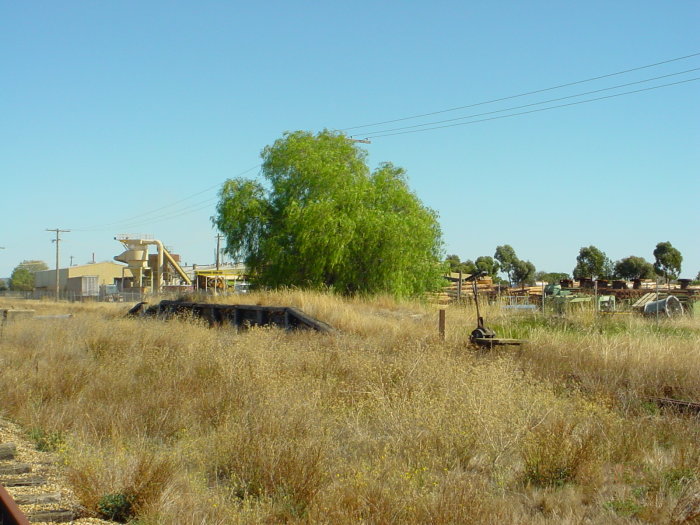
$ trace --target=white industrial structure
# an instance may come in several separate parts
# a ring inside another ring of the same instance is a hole
[[[172,254],[166,249],[161,241],[144,235],[137,236],[125,235],[119,235],[114,238],[125,246],[125,251],[119,255],[114,257],[115,260],[126,263],[133,277],[133,288],[143,288],[146,284],[150,285],[153,292],[158,292],[166,285],[191,285],[192,281],[179,264],[179,257]],[[152,245],[157,247],[157,253],[149,256],[149,249]]]

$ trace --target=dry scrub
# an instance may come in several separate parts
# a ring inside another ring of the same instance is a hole
[[[351,299],[293,291],[246,296],[245,303],[294,305],[340,329],[337,334],[289,333],[263,327],[236,334],[232,329],[209,329],[200,322],[123,319],[127,305],[36,305],[47,313],[74,311],[73,319],[22,321],[3,327],[0,342],[0,415],[12,419],[62,452],[71,480],[88,513],[103,515],[108,504],[122,503],[140,524],[311,523],[690,523],[699,516],[700,426],[697,417],[678,415],[646,401],[646,396],[668,395],[700,400],[700,326],[695,318],[658,324],[640,319],[611,320],[583,316],[562,320],[533,316],[515,317],[494,307],[486,310],[487,323],[504,336],[528,337],[532,342],[523,350],[476,353],[465,346],[475,321],[472,309],[449,307],[447,342],[438,341],[436,307],[388,299]]]

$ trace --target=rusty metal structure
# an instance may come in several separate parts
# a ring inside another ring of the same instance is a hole
[[[189,316],[202,319],[208,322],[210,326],[233,327],[237,329],[243,329],[253,326],[275,326],[290,330],[312,330],[325,333],[334,331],[330,325],[309,316],[300,310],[291,307],[227,304],[202,303],[168,300],[164,300],[157,304],[148,307],[146,302],[137,303],[127,314],[133,316],[155,317],[161,319],[170,319],[178,316],[183,317]]]
[[[700,403],[682,400],[667,398],[650,397],[649,400],[657,404],[662,407],[668,407],[678,411],[687,413],[700,414]]]
[[[521,340],[500,338],[496,337],[496,332],[485,326],[483,318],[480,312],[478,296],[477,280],[485,274],[485,272],[477,272],[464,280],[472,283],[474,300],[476,308],[477,320],[477,327],[470,333],[470,343],[480,348],[491,349],[495,346],[501,346],[510,345],[517,346],[522,345],[525,341]]]

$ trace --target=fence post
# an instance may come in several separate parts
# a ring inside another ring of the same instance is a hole
[[[439,336],[440,340],[444,341],[445,339],[445,310],[444,308],[439,310]]]

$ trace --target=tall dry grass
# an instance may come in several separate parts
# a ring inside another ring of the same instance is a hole
[[[605,320],[584,315],[566,320],[514,315],[494,307],[485,307],[486,322],[504,336],[528,337],[531,343],[520,351],[475,352],[465,345],[476,318],[471,308],[448,307],[446,342],[438,340],[436,306],[383,299],[341,299],[331,295],[288,290],[244,297],[246,303],[294,305],[340,329],[336,334],[289,333],[266,327],[238,333],[227,329],[211,329],[193,320],[160,321],[123,318],[125,305],[37,305],[53,313],[73,310],[73,319],[21,321],[4,327],[0,341],[0,414],[16,420],[35,435],[51,436],[64,458],[71,482],[89,513],[99,514],[106,498],[121,494],[141,523],[583,523],[690,522],[700,468],[700,426],[696,418],[676,414],[647,402],[645,396],[667,392],[699,399],[697,370],[700,327],[695,319],[657,325],[641,319]]]

